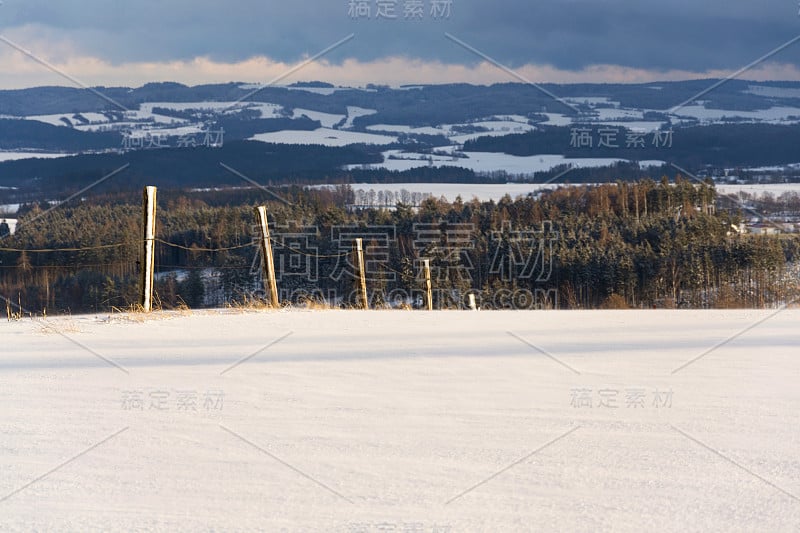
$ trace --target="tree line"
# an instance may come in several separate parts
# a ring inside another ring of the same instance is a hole
[[[159,195],[156,292],[162,307],[224,305],[261,297],[253,206],[268,203],[282,299],[296,303],[316,299],[335,306],[354,305],[354,273],[350,250],[353,237],[365,238],[368,289],[373,306],[417,306],[425,283],[420,274],[421,260],[430,259],[436,308],[463,308],[469,294],[475,294],[481,308],[553,308],[568,309],[682,307],[689,308],[766,307],[791,302],[798,294],[797,268],[800,240],[792,235],[762,236],[740,235],[731,229],[745,217],[741,212],[716,210],[717,195],[712,183],[697,184],[679,177],[674,182],[646,180],[560,188],[533,196],[488,201],[426,198],[417,209],[400,203],[395,209],[353,209],[354,194],[349,185],[323,191],[296,187],[267,192],[259,189],[197,192],[163,190]],[[40,204],[23,207],[17,232],[0,242],[0,295],[32,312],[87,312],[129,307],[137,301],[141,217],[139,196],[121,194],[96,196],[74,206],[66,205],[46,213]]]

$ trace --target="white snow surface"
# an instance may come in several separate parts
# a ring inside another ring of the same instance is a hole
[[[404,190],[414,193],[430,194],[437,199],[443,197],[452,203],[459,195],[464,202],[476,198],[480,201],[498,201],[507,194],[512,198],[534,194],[543,190],[552,190],[557,188],[559,184],[523,184],[517,183],[495,184],[462,184],[440,183],[389,183],[385,184],[365,183],[354,183],[350,185],[354,191],[361,190],[366,192],[370,190],[381,191],[400,192]],[[310,188],[335,188],[335,185],[317,185]]]
[[[598,115],[598,119],[601,121],[610,121],[614,120],[621,121],[641,121],[643,118],[643,111],[639,110],[612,108],[598,108],[594,110]]]
[[[595,123],[602,126],[608,126],[614,128],[618,128],[623,127],[636,132],[645,133],[652,133],[660,130],[664,123],[656,121],[640,121],[632,120],[623,122],[615,121],[599,122]],[[624,137],[620,136],[620,141],[624,142]]]
[[[500,117],[496,120],[484,120],[461,124],[445,124],[433,127],[413,127],[402,125],[379,124],[367,126],[367,130],[378,132],[384,132],[431,135],[441,135],[446,137],[455,144],[462,144],[467,141],[482,137],[507,135],[525,133],[536,129],[528,123],[528,118],[517,115]],[[469,126],[478,127],[486,131],[466,134],[459,134],[453,130],[458,126]]]
[[[608,97],[584,96],[579,96],[577,97],[566,97],[562,99],[565,101],[574,104],[596,105],[599,104],[611,104],[617,106],[621,105],[618,101],[613,101]]]
[[[323,127],[332,128],[347,117],[345,115],[325,113],[301,108],[294,108],[292,118],[296,119],[305,116],[312,120],[316,120],[320,122]]]
[[[794,183],[790,184],[716,184],[715,187],[718,193],[725,194],[735,194],[740,192],[744,192],[760,196],[766,193],[769,193],[777,197],[785,193],[795,193],[800,194],[800,183]]]
[[[69,153],[56,153],[34,152],[8,151],[0,151],[0,162],[17,160],[38,158],[47,159],[66,157],[76,155]]]
[[[512,175],[532,175],[538,172],[550,170],[560,165],[572,165],[576,168],[586,168],[610,166],[624,160],[615,158],[566,158],[561,155],[545,154],[530,156],[518,156],[501,153],[489,152],[459,152],[467,157],[461,157],[454,159],[450,157],[432,156],[434,166],[449,166],[467,168],[477,172],[487,172],[504,171]],[[400,171],[429,166],[428,155],[424,154],[405,153],[397,151],[387,151],[384,155],[385,159],[383,163],[371,165],[348,165],[347,169],[360,168],[383,168]],[[387,159],[390,154],[405,159]]]
[[[161,116],[153,113],[153,109],[157,107],[178,111],[189,111],[193,110],[202,111],[211,111],[233,113],[239,112],[243,109],[252,109],[257,110],[261,113],[261,118],[277,118],[282,116],[283,107],[276,104],[256,102],[238,102],[234,101],[222,102],[204,101],[206,102],[154,102],[144,103],[140,105],[140,110],[135,112],[138,119],[148,119],[152,117],[158,122],[168,119],[179,122],[179,120]]]
[[[347,120],[342,127],[343,129],[352,128],[354,120],[359,117],[372,115],[377,113],[377,110],[363,108],[355,106],[347,106],[347,114],[348,112]]]
[[[755,85],[757,86],[750,86],[745,92],[765,97],[788,98],[800,98],[800,89],[796,88],[791,88],[767,86]]]
[[[572,124],[572,118],[566,115],[558,113],[541,113],[549,118],[544,124],[551,126],[568,126]]]
[[[256,313],[220,311],[155,315],[147,320],[120,314],[0,322],[3,351],[0,363],[0,509],[3,531],[337,531],[616,531],[796,531],[800,520],[800,356],[800,311],[413,312],[285,311]],[[570,405],[579,388],[587,391],[592,408]],[[180,391],[198,394],[196,409],[180,405]],[[141,394],[142,410],[123,407],[133,391]],[[643,406],[630,407],[635,391],[644,391]],[[598,406],[616,390],[616,408]],[[203,404],[209,390],[224,403]],[[672,391],[669,408],[662,394]]]
[[[56,126],[66,126],[66,123],[61,120],[63,118],[67,118],[73,123],[77,122],[72,118],[75,113],[69,113],[67,114],[58,114],[44,115],[28,116],[23,118],[26,120],[37,121]]]
[[[376,92],[376,90],[372,89],[356,87],[305,87],[289,86],[291,87],[286,87],[288,90],[303,91],[325,96],[329,96],[340,91],[346,91],[357,90],[365,92]]]
[[[366,126],[366,129],[370,131],[400,133],[412,134],[433,135],[446,135],[450,133],[449,127],[433,127],[429,126],[425,127],[415,127],[404,125],[378,124]]]
[[[361,143],[365,144],[386,145],[396,142],[397,138],[388,136],[325,128],[320,128],[311,131],[287,130],[254,135],[250,140],[283,144],[338,146],[344,146]]]
[[[765,110],[751,111],[738,111],[715,109],[709,109],[699,104],[683,106],[677,110],[674,115],[680,117],[690,117],[695,118],[704,123],[716,123],[722,121],[723,119],[740,118],[766,123],[778,124],[783,123],[796,123],[800,114],[800,108],[783,106],[776,106]]]

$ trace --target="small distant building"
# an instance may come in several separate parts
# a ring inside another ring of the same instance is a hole
[[[757,235],[776,235],[781,233],[781,230],[777,224],[766,224],[761,223],[757,224],[754,224],[747,227],[749,233]]]

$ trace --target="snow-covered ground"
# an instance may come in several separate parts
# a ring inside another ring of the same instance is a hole
[[[263,119],[277,118],[282,117],[284,112],[282,106],[270,103],[202,101],[204,102],[148,102],[140,104],[139,109],[124,112],[125,121],[110,122],[109,118],[99,113],[80,113],[90,123],[84,124],[74,118],[74,113],[47,115],[29,116],[24,118],[57,126],[67,127],[67,122],[61,119],[66,119],[72,124],[74,128],[83,131],[106,131],[128,127],[144,126],[154,123],[162,126],[179,125],[185,125],[188,121],[155,113],[154,109],[159,108],[177,111],[194,111],[215,112],[221,114],[237,113],[244,109],[258,110]]]
[[[161,136],[162,138],[171,137],[169,136],[175,137],[187,135],[197,135],[202,133],[205,131],[202,125],[188,125],[184,126],[180,126],[165,128],[133,129],[129,134],[131,138],[148,138],[148,136]]]
[[[333,94],[340,91],[349,91],[356,90],[366,92],[376,92],[376,89],[372,89],[357,87],[308,87],[288,86],[287,89],[297,91],[303,91],[326,96]]]
[[[343,130],[344,129],[352,128],[354,120],[360,117],[364,116],[368,116],[377,113],[377,110],[363,108],[355,106],[347,106],[347,114],[348,114],[346,122],[342,126]]]
[[[496,120],[488,120],[472,122],[467,124],[446,124],[433,127],[413,127],[402,125],[379,124],[367,126],[366,129],[370,131],[427,135],[441,135],[447,137],[452,143],[462,144],[467,141],[482,137],[497,136],[525,133],[535,129],[528,121],[526,117],[515,115],[500,117]],[[469,126],[485,130],[473,133],[457,133],[458,126]]]
[[[345,146],[358,143],[380,145],[387,145],[398,141],[395,137],[325,128],[319,128],[312,131],[288,130],[254,135],[250,140],[265,142],[269,143],[322,145],[327,146]]]
[[[777,87],[757,85],[755,86],[751,86],[744,92],[754,94],[759,96],[777,98],[800,98],[800,89],[794,88]]]
[[[557,113],[542,113],[547,116],[548,120],[544,123],[545,125],[559,127],[568,126],[572,124],[572,118],[566,115]]]
[[[76,154],[62,153],[27,152],[19,151],[0,151],[0,162],[17,160],[38,158],[47,159],[65,157],[71,156]]]
[[[383,163],[371,165],[350,165],[346,168],[385,168],[391,170],[401,171],[428,166],[452,166],[466,168],[482,173],[502,171],[512,175],[532,175],[538,172],[547,171],[562,165],[571,165],[575,168],[585,168],[610,166],[624,160],[615,158],[566,158],[561,155],[544,154],[531,156],[518,156],[501,153],[477,152],[460,152],[464,157],[430,156],[426,154],[405,153],[400,151],[388,151],[383,154],[385,159]],[[644,166],[659,166],[664,163],[660,161],[647,161],[640,163]],[[276,138],[284,138],[281,134]],[[260,135],[258,140],[263,140]]]
[[[77,317],[0,323],[3,346],[0,368],[0,517],[3,531],[123,530],[154,531],[262,530],[267,531],[796,531],[800,520],[800,340],[800,310],[776,311],[480,312],[294,311],[260,313],[212,312],[156,316],[144,321],[126,315]]]
[[[630,121],[620,122],[616,121],[600,122],[596,123],[600,126],[606,126],[616,128],[624,127],[634,132],[647,133],[652,133],[660,130],[663,124],[662,122],[629,120]]]
[[[480,201],[499,200],[507,194],[514,198],[543,190],[554,189],[562,185],[557,183],[541,184],[507,183],[503,184],[463,184],[441,183],[401,183],[383,184],[355,183],[350,186],[355,190],[370,191],[368,190],[398,192],[403,190],[426,194],[430,194],[436,198],[443,197],[450,201],[454,201],[457,196],[461,196],[462,200],[467,201],[477,197]],[[773,185],[764,184],[760,185],[715,185],[719,194],[735,194],[741,191],[758,196],[767,192],[777,197],[786,192],[794,192],[800,194],[800,184],[779,184]],[[319,187],[336,187],[332,185],[320,185]],[[660,162],[647,162],[655,164]]]
[[[779,124],[784,123],[797,123],[800,119],[800,108],[793,107],[779,106],[764,110],[750,111],[736,111],[716,109],[708,109],[700,104],[695,104],[683,107],[676,111],[675,115],[679,117],[688,117],[695,118],[704,123],[716,123],[721,121],[726,118],[729,119],[737,117],[765,123]]]
[[[800,194],[800,183],[794,183],[790,184],[755,184],[735,185],[719,184],[715,185],[716,190],[722,194],[735,194],[739,192],[744,192],[760,196],[765,193],[769,193],[777,197],[787,192],[792,192]]]
[[[354,191],[362,190],[388,191],[392,193],[406,191],[414,193],[429,194],[436,198],[444,197],[449,201],[454,201],[459,195],[465,203],[473,198],[483,201],[497,201],[507,194],[514,198],[545,190],[556,189],[559,184],[522,184],[518,183],[496,184],[459,184],[437,183],[399,183],[381,184],[355,183],[350,185]],[[334,188],[334,185],[319,185],[312,188]]]
[[[437,127],[432,127],[428,126],[424,127],[414,127],[403,125],[379,124],[366,126],[366,129],[370,131],[383,132],[412,134],[431,135],[445,135],[449,133],[449,129],[441,126]]]
[[[65,118],[73,122],[77,122],[73,117],[74,113],[68,113],[66,114],[59,114],[43,115],[29,116],[24,118],[28,120],[36,121],[56,126],[66,126],[66,124],[61,118]]]
[[[299,108],[294,108],[292,118],[296,119],[305,116],[309,119],[319,121],[323,127],[332,128],[346,118],[346,115],[331,114]]]
[[[262,118],[276,118],[282,116],[283,107],[277,104],[248,102],[230,102],[153,102],[141,104],[139,112],[143,118],[147,119],[152,116],[157,119],[158,115],[153,113],[154,108],[160,108],[178,111],[193,111],[238,112],[244,109],[251,109],[260,111]]]

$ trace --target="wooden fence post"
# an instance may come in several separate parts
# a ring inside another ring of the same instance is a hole
[[[360,296],[362,308],[368,311],[369,307],[369,304],[366,283],[365,264],[364,259],[363,242],[363,238],[356,238],[354,242],[354,248],[356,265],[360,281]]]
[[[432,292],[432,288],[430,266],[430,260],[427,259],[423,261],[424,273],[426,282],[427,302],[427,309],[432,312],[433,309]]]
[[[275,308],[279,308],[280,304],[275,273],[273,252],[268,224],[267,211],[266,206],[256,207],[256,213],[260,229],[261,237],[261,247],[264,269],[264,280],[265,290],[269,290],[271,305]]]
[[[141,263],[140,284],[140,304],[144,312],[152,312],[153,303],[154,269],[155,261],[154,249],[156,230],[155,224],[156,214],[156,206],[157,188],[153,186],[146,186],[143,192],[143,246]]]

